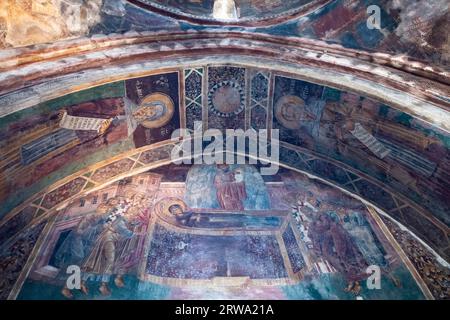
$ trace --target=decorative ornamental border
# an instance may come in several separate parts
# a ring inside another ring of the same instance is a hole
[[[220,21],[208,16],[191,14],[183,11],[146,0],[126,0],[129,2],[137,6],[155,13],[171,17],[180,20],[195,24],[208,25],[214,26],[257,27],[269,26],[285,22],[308,14],[326,5],[332,1],[330,0],[316,0],[297,8],[284,11],[277,14],[267,14],[260,17],[246,17],[240,18],[236,21]]]

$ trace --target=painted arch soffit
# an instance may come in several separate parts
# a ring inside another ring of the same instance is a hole
[[[210,39],[205,42],[198,41],[183,43],[179,41],[169,47],[160,43],[133,45],[121,48],[109,49],[102,52],[83,53],[79,56],[61,57],[61,62],[53,58],[49,61],[43,60],[11,69],[19,60],[9,57],[0,62],[7,69],[0,73],[0,112],[1,117],[52,99],[101,84],[157,72],[167,68],[186,68],[208,64],[232,64],[265,69],[269,66],[277,71],[283,72],[292,76],[337,88],[352,91],[385,103],[450,133],[450,106],[448,102],[448,86],[441,81],[448,81],[448,74],[443,71],[434,71],[428,76],[437,77],[440,81],[435,81],[365,61],[355,57],[344,57],[337,54],[308,54],[307,48],[298,49],[276,58],[260,55],[255,59],[254,55],[262,52],[240,54],[246,44],[250,47],[264,45],[247,41],[229,41],[224,45],[223,40],[211,41]],[[192,45],[202,48],[199,53],[195,50],[184,51]],[[223,48],[222,53],[218,55],[217,48]],[[270,55],[274,54],[274,48],[269,48]],[[414,71],[418,73],[424,72],[425,68]],[[212,50],[211,55],[205,51]],[[35,53],[37,58],[41,54]],[[106,58],[108,65],[104,65]]]

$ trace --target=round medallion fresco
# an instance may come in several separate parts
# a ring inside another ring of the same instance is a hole
[[[299,15],[308,13],[331,1],[328,0],[127,0],[130,2],[155,12],[194,22],[211,23],[218,22],[221,24],[262,24],[278,23],[283,20],[289,19]]]
[[[147,128],[157,128],[161,127],[165,125],[172,119],[174,112],[174,104],[171,98],[165,94],[159,93],[154,93],[144,98],[138,108],[133,112],[133,116],[136,121],[143,126]]]
[[[299,129],[304,121],[313,121],[315,118],[315,116],[307,111],[305,107],[305,101],[297,96],[292,95],[288,95],[279,99],[275,105],[274,112],[276,118],[285,128],[294,130]]]
[[[245,95],[241,87],[236,83],[232,81],[224,81],[217,84],[212,87],[209,93],[209,108],[211,112],[221,117],[229,117],[237,115],[243,111],[245,107]]]

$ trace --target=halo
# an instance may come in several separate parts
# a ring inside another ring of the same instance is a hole
[[[161,207],[161,213],[162,213],[167,216],[171,216],[172,215],[169,210],[169,208],[173,205],[178,205],[182,208],[183,212],[185,212],[187,208],[187,206],[184,202],[184,201],[178,198],[163,198],[159,203]]]
[[[133,112],[133,116],[137,122],[147,128],[153,129],[154,128],[159,128],[169,123],[173,116],[175,111],[174,104],[173,100],[167,95],[162,93],[155,93],[147,96],[142,100],[140,106]],[[161,114],[151,116],[154,109],[157,105],[162,107]]]

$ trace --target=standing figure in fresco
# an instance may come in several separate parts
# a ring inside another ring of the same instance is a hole
[[[90,278],[97,276],[101,278],[101,284],[99,290],[102,295],[110,295],[111,291],[108,287],[110,277],[114,274],[115,264],[120,246],[120,242],[131,238],[134,234],[129,228],[127,219],[123,214],[127,207],[120,206],[111,210],[107,219],[103,226],[103,230],[96,241],[90,253],[84,261],[82,267],[83,276],[82,289],[84,293],[89,293],[85,282]]]
[[[214,182],[217,192],[217,198],[220,205],[222,209],[240,211],[244,210],[244,206],[243,202],[245,201],[247,197],[245,184],[243,174],[240,169],[236,169],[235,171],[231,171],[228,165],[219,165],[218,170],[215,177]]]
[[[55,258],[56,259],[55,266],[57,266],[63,274],[64,280],[66,279],[66,271],[68,266],[73,265],[81,265],[81,264],[88,253],[90,247],[100,232],[99,228],[106,219],[108,210],[108,205],[104,204],[100,204],[94,212],[86,214],[81,220],[73,231],[66,238],[56,253]],[[68,289],[66,283],[61,292],[66,298],[73,298],[73,295],[70,289]]]
[[[339,223],[334,221],[326,213],[321,213],[318,218],[311,225],[309,235],[312,241],[314,250],[317,255],[322,257],[328,261],[338,272],[342,273],[349,283],[345,291],[358,294],[361,289],[359,281],[367,277],[365,271],[368,265],[358,248],[354,243],[352,238],[344,228]]]
[[[126,237],[119,241],[116,252],[118,252],[115,264],[115,273],[117,274],[114,280],[115,285],[120,288],[124,287],[125,284],[123,278],[124,275],[137,266],[142,255],[144,248],[145,237],[143,236],[146,232],[150,217],[150,213],[148,208],[149,200],[144,194],[137,193],[131,196],[131,204],[126,213],[125,213],[128,223],[129,228],[135,236],[131,237]]]

